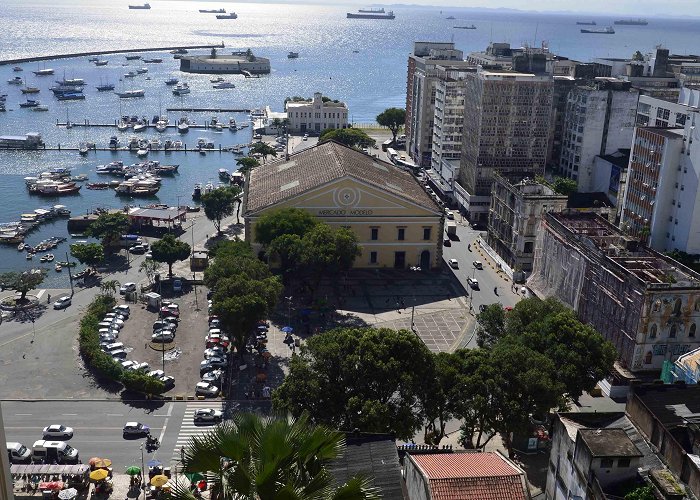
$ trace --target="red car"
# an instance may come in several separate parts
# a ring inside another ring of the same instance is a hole
[[[217,345],[221,345],[222,347],[226,348],[230,345],[229,338],[220,334],[209,334],[205,340],[207,349]]]
[[[171,307],[169,304],[169,306],[165,306],[160,309],[161,315],[164,317],[173,317],[178,318],[179,316],[179,308],[175,307]]]

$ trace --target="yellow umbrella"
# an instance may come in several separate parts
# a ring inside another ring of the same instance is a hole
[[[97,459],[93,465],[93,467],[97,469],[106,468],[110,467],[112,465],[112,461],[109,459]]]
[[[90,476],[89,476],[91,480],[98,481],[103,480],[108,477],[108,471],[104,469],[98,469],[92,472],[91,471]]]
[[[169,480],[169,478],[164,475],[160,474],[153,476],[153,477],[150,482],[152,486],[160,487],[166,484]]]

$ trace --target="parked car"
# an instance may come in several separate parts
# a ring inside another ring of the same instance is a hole
[[[123,369],[127,370],[131,370],[134,365],[135,367],[138,363],[136,361],[128,360],[124,360],[126,361],[121,361],[120,363]]]
[[[446,218],[450,220],[454,220],[455,218],[454,214],[453,212],[448,210],[447,212],[446,210]]]
[[[128,282],[122,285],[121,284],[119,291],[121,295],[123,295],[127,293],[134,292],[136,291],[136,283],[130,282]]]
[[[65,426],[60,424],[53,424],[43,428],[43,439],[69,439],[73,437],[74,430],[70,427]]]
[[[220,319],[216,318],[214,318],[209,321],[209,328],[211,329],[216,328],[220,329],[221,324]]]
[[[204,359],[209,359],[213,357],[224,357],[226,353],[225,349],[221,346],[217,345],[207,349],[204,352]]]
[[[106,328],[119,329],[119,330],[123,327],[123,323],[122,321],[121,325],[118,323],[114,323],[111,321],[103,321],[98,324],[99,328]]]
[[[125,316],[120,313],[117,313],[113,312],[111,313],[107,313],[104,318],[104,320],[108,320],[113,321],[118,320],[124,322],[128,319],[128,316]]]
[[[150,370],[150,366],[149,363],[145,362],[140,362],[142,363],[138,363],[131,368],[135,371],[138,371],[146,373]]]
[[[165,374],[162,370],[154,370],[147,373],[147,376],[155,378],[160,378],[166,375]]]
[[[105,346],[113,343],[116,342],[117,338],[116,336],[109,334],[101,334],[99,338],[101,346],[103,345]]]
[[[201,376],[202,380],[202,381],[211,382],[216,382],[220,381],[223,376],[224,372],[220,369],[214,369],[205,373]]]
[[[101,336],[106,335],[117,337],[119,336],[119,330],[115,328],[111,328],[104,327],[106,328],[100,328],[97,333]]]
[[[449,259],[448,262],[449,266],[454,269],[458,269],[459,267],[458,260],[453,258],[451,259]]]
[[[174,377],[170,376],[163,376],[158,379],[164,384],[166,390],[171,388],[175,386],[175,381]]]
[[[483,269],[483,265],[481,261],[476,260],[476,261],[473,262],[473,267],[477,269],[482,270]]]
[[[205,344],[207,348],[213,347],[215,345],[220,345],[224,347],[228,347],[230,342],[228,337],[217,334],[209,334],[205,339]]]
[[[219,388],[208,382],[200,382],[196,384],[195,393],[198,395],[210,396],[214,397],[218,395],[219,392]]]
[[[202,408],[195,410],[193,418],[195,422],[218,422],[222,420],[223,414],[222,410],[218,410],[211,408]]]
[[[122,305],[117,305],[113,307],[112,311],[123,315],[127,317],[128,318],[130,314],[130,308],[129,306],[125,304],[120,304]]]
[[[146,253],[147,249],[147,248],[142,245],[138,244],[140,245],[135,245],[130,248],[129,252],[133,254],[142,254]]]
[[[153,323],[153,331],[165,329],[173,331],[177,329],[177,321],[173,318],[165,318],[162,320],[158,320]]]
[[[62,309],[66,308],[71,305],[72,301],[71,297],[67,296],[66,297],[62,297],[57,300],[53,303],[53,308],[59,310],[57,309]]]
[[[158,330],[152,334],[151,339],[153,342],[166,343],[173,342],[175,338],[175,334],[169,330]]]
[[[120,342],[116,342],[106,346],[105,349],[108,352],[110,352],[124,349],[124,344]]]
[[[200,363],[200,371],[202,371],[202,368],[205,368],[205,371],[209,371],[209,369],[214,368],[224,368],[227,366],[228,362],[226,358],[222,356],[212,356],[205,360]]]
[[[126,358],[128,354],[125,350],[117,350],[119,351],[114,351],[109,353],[115,361],[120,362],[126,359]]]
[[[123,429],[123,436],[141,436],[146,435],[150,433],[150,429],[147,425],[136,422],[127,422]]]
[[[471,278],[467,278],[467,281],[469,285],[472,289],[478,290],[479,288],[479,284],[477,279]]]
[[[443,245],[448,247],[451,246],[451,240],[449,238],[447,238],[443,240]]]
[[[171,317],[178,318],[179,316],[179,308],[173,308],[171,303],[171,305],[161,307],[160,312],[163,317]]]
[[[114,317],[110,318],[106,317],[102,320],[105,321],[110,321],[115,327],[120,329],[123,328],[124,324],[125,324],[124,320]]]

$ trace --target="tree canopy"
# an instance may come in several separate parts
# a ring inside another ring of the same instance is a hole
[[[396,137],[399,131],[405,124],[406,110],[404,109],[392,107],[385,110],[376,117],[376,120],[379,125],[389,128],[392,133],[393,141],[396,142]]]
[[[370,486],[371,477],[353,476],[343,485],[336,486],[328,467],[330,461],[342,455],[345,445],[345,439],[342,433],[321,425],[312,424],[306,414],[295,420],[281,417],[264,417],[251,413],[236,413],[231,420],[226,420],[203,435],[193,437],[184,448],[182,466],[185,473],[199,473],[207,470],[213,478],[210,485],[212,498],[223,499],[234,498],[264,500],[291,499],[370,500],[380,498],[380,491]],[[189,500],[195,498],[186,486],[179,482],[173,493],[174,499]]]
[[[247,156],[236,159],[236,163],[239,167],[238,171],[242,174],[246,176],[255,168],[259,166],[260,162],[256,158]]]
[[[21,302],[25,302],[27,293],[32,290],[37,288],[43,281],[46,275],[46,271],[41,269],[32,269],[31,271],[17,272],[7,272],[0,274],[0,283],[2,283],[3,287],[13,290],[21,294],[19,300]]]
[[[71,244],[70,247],[71,254],[82,263],[89,266],[93,266],[103,261],[105,257],[104,253],[104,249],[101,244],[93,243],[88,243],[86,244]]]
[[[319,138],[319,143],[329,140],[333,140],[350,147],[357,148],[373,147],[376,145],[376,141],[369,136],[362,130],[354,128],[346,128],[344,129],[327,129],[322,132]]]
[[[290,372],[273,397],[274,407],[280,410],[288,411],[297,416],[307,411],[313,420],[341,430],[358,429],[363,432],[395,432],[399,439],[410,439],[423,423],[419,399],[422,384],[431,370],[431,353],[419,338],[412,331],[369,328],[339,328],[310,337],[301,349],[301,354],[293,357],[290,363]]]
[[[128,217],[124,212],[113,212],[100,214],[96,220],[87,229],[86,234],[97,238],[101,238],[103,247],[109,252],[112,247],[129,228],[130,224]]]
[[[163,238],[153,243],[151,246],[152,260],[168,264],[168,274],[172,277],[172,266],[175,262],[187,259],[190,255],[191,249],[190,245],[185,242],[178,240],[173,234],[166,234]]]
[[[269,245],[275,238],[284,235],[295,235],[302,237],[312,228],[318,224],[319,220],[305,210],[296,208],[287,208],[270,211],[265,213],[258,219],[255,225],[255,241],[265,246]]]
[[[201,200],[206,217],[213,222],[218,234],[221,234],[221,221],[226,217],[233,215],[236,200],[240,193],[240,189],[236,186],[218,188],[202,195]]]
[[[277,157],[277,152],[275,148],[264,142],[256,142],[250,147],[249,151],[249,155],[258,154],[262,155],[264,163],[266,161],[268,156]]]
[[[563,195],[570,195],[578,192],[578,185],[576,181],[572,179],[564,177],[556,177],[553,182],[552,186],[555,191]]]
[[[333,228],[324,222],[311,228],[302,238],[302,262],[308,273],[314,274],[319,278],[323,276],[338,276],[349,271],[357,257],[362,254],[355,233],[351,230],[343,227]]]

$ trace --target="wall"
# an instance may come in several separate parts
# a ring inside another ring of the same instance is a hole
[[[429,484],[428,480],[423,475],[419,468],[413,461],[410,455],[407,455],[404,461],[404,476],[409,500],[430,500],[431,498]]]
[[[578,477],[573,469],[570,457],[573,457],[574,447],[574,441],[570,438],[566,428],[559,418],[556,418],[552,427],[551,446],[545,492],[547,500],[568,500],[573,495],[579,494],[586,489],[579,484]]]

